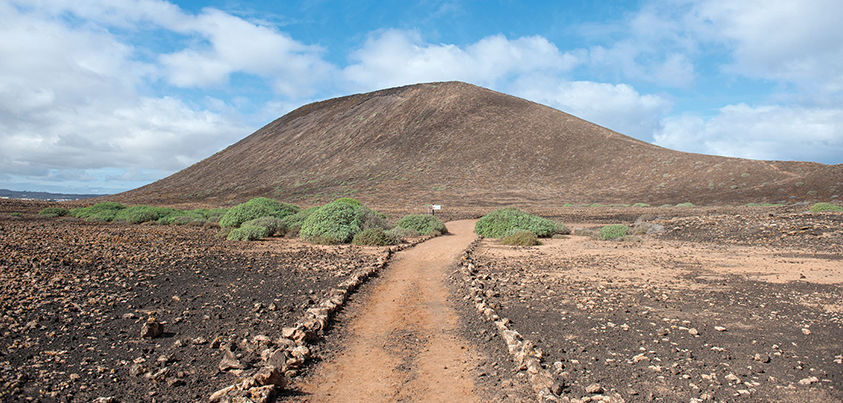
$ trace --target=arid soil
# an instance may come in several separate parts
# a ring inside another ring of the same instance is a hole
[[[0,401],[88,402],[101,397],[115,397],[117,401],[206,402],[211,393],[235,381],[237,371],[222,371],[217,367],[223,357],[220,345],[237,345],[240,340],[257,335],[278,336],[282,327],[289,326],[355,268],[371,265],[381,253],[380,248],[316,247],[285,239],[244,244],[215,238],[215,228],[87,223],[75,220],[37,218],[31,210],[18,219],[0,212],[0,307]],[[141,338],[142,326],[150,317],[163,324],[164,334],[154,338]],[[252,358],[246,350],[236,351],[240,360],[247,365]]]
[[[722,215],[651,220],[664,227],[662,235],[644,235],[628,241],[601,241],[584,235],[548,240],[542,246],[529,248],[504,246],[493,240],[484,240],[473,255],[488,303],[495,307],[501,317],[510,318],[513,327],[541,349],[545,366],[554,374],[556,391],[563,399],[587,401],[598,395],[615,396],[627,401],[744,401],[839,402],[843,397],[843,264],[840,249],[843,233],[840,214],[759,214],[747,216]],[[574,228],[591,226],[595,224],[572,224]]]
[[[280,401],[345,401],[385,391],[365,384],[385,385],[394,394],[373,396],[369,401],[435,401],[442,392],[452,400],[517,402],[536,401],[530,369],[519,369],[495,325],[475,310],[478,297],[541,351],[543,370],[552,374],[554,398],[561,401],[729,401],[838,402],[843,400],[843,213],[809,214],[802,208],[593,208],[561,209],[545,214],[561,218],[578,234],[608,223],[633,224],[639,234],[622,241],[604,241],[580,234],[545,241],[541,247],[510,247],[487,238],[461,260],[477,265],[473,285],[464,282],[453,258],[474,238],[462,228],[396,254],[376,277],[352,294],[322,337],[310,345],[310,358],[301,368],[286,368],[291,384],[281,394]],[[352,270],[376,265],[387,255],[384,248],[345,246],[312,246],[287,238],[245,243],[217,240],[215,228],[88,223],[72,219],[46,219],[34,215],[45,204],[0,201],[0,401],[118,401],[208,401],[210,394],[248,375],[250,370],[219,369],[227,345],[239,363],[260,365],[253,349],[238,347],[262,334],[273,339],[348,278]],[[151,338],[141,337],[142,326],[151,318],[164,325],[164,334]],[[483,288],[474,295],[469,286]]]

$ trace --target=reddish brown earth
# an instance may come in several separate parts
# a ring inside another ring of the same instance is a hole
[[[758,161],[677,152],[651,145],[540,104],[460,82],[445,82],[414,85],[337,98],[306,105],[280,118],[213,156],[162,180],[108,199],[137,204],[202,203],[221,207],[256,196],[267,196],[294,203],[315,204],[350,195],[376,208],[409,210],[431,203],[453,208],[481,208],[511,204],[534,208],[559,207],[566,203],[648,203],[653,205],[685,203],[718,205],[771,202],[828,201],[843,194],[843,164],[833,166],[804,162]]]

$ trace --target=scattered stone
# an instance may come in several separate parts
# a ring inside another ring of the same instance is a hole
[[[769,363],[771,360],[770,356],[767,354],[756,353],[754,356],[754,360],[760,362],[765,363]]]
[[[696,336],[699,335],[699,331],[695,328],[691,328],[687,330],[690,335]]]
[[[727,331],[727,328],[723,326],[714,326],[714,328],[716,331],[723,332]]]
[[[233,369],[245,369],[248,367],[239,361],[231,350],[225,349],[223,358],[220,362],[218,366],[220,371],[225,371]]]
[[[811,334],[811,330],[807,328],[802,328],[801,330],[804,335],[809,335]]]
[[[586,393],[593,394],[601,394],[605,392],[604,388],[599,384],[598,383],[594,383],[589,385],[585,388]]]
[[[164,326],[160,323],[151,318],[143,324],[141,331],[141,338],[156,338],[161,336],[164,332]]]
[[[263,367],[253,376],[257,384],[261,386],[271,385],[280,388],[286,387],[286,380],[279,369],[280,368],[274,367]]]
[[[805,378],[798,381],[799,386],[800,385],[807,386],[819,382],[818,378],[814,376],[806,378]]]

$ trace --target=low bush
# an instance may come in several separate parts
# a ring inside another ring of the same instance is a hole
[[[263,217],[248,221],[241,226],[259,226],[267,228],[267,235],[265,236],[270,236],[278,234],[283,234],[286,229],[286,224],[282,220],[275,217]]]
[[[247,221],[258,218],[270,216],[282,219],[290,215],[297,213],[300,209],[296,206],[263,197],[257,197],[231,208],[220,218],[220,225],[223,227],[235,228],[240,226]]]
[[[680,203],[675,206],[676,207],[695,207],[695,205],[691,203]]]
[[[297,213],[287,216],[282,219],[286,229],[285,236],[290,237],[294,237],[298,236],[300,230],[303,223],[308,216],[319,209],[319,205],[311,208],[301,210]]]
[[[830,212],[843,211],[843,207],[831,203],[821,202],[815,204],[810,207],[810,212],[814,213],[823,212]]]
[[[133,224],[138,224],[148,222],[157,221],[162,218],[172,214],[179,213],[179,210],[171,208],[147,206],[142,205],[124,208],[117,211],[113,218],[114,221],[124,221]]]
[[[126,206],[116,202],[103,202],[91,206],[72,210],[72,212],[75,217],[84,219],[87,221],[112,221],[117,213],[117,212],[126,208]]]
[[[503,238],[500,243],[515,246],[531,246],[542,245],[538,238],[534,233],[527,231],[520,231]]]
[[[414,231],[420,235],[430,235],[436,233],[442,234],[447,233],[447,229],[440,218],[430,215],[418,214],[420,215],[407,215],[398,220],[395,227],[401,229]]]
[[[59,207],[48,207],[41,210],[38,214],[39,216],[52,217],[52,218],[66,216],[71,212],[68,209]]]
[[[396,240],[381,228],[369,228],[354,235],[351,244],[367,246],[386,246],[395,244]]]
[[[412,238],[420,236],[420,235],[417,231],[396,227],[392,229],[385,232],[390,236],[397,242],[402,242],[408,238]]]
[[[529,214],[513,207],[501,208],[490,213],[478,220],[475,226],[475,233],[481,236],[493,238],[501,238],[519,231],[526,231],[531,232],[539,237],[548,237],[565,230],[564,226],[553,221],[537,216]]]
[[[350,242],[356,234],[364,230],[374,228],[387,229],[386,216],[371,210],[362,205],[356,206],[346,201],[333,201],[320,207],[309,214],[302,223],[299,232],[300,237],[309,242],[319,244],[333,244]]]
[[[226,239],[230,240],[245,241],[249,241],[261,239],[269,236],[268,232],[269,230],[265,227],[253,225],[245,225],[245,224],[237,228],[232,229],[228,234]]]
[[[359,207],[363,205],[361,202],[353,198],[339,198],[334,201],[334,203],[345,203],[350,205],[354,207]]]
[[[631,206],[634,207],[650,207],[650,205],[646,203],[635,203]]]
[[[10,215],[8,216],[13,217],[22,217],[23,215],[23,213],[19,212],[12,212],[8,214]]]
[[[608,225],[600,228],[597,233],[598,238],[605,240],[611,240],[623,238],[627,235],[629,229],[626,225],[618,224],[614,224],[612,225]]]

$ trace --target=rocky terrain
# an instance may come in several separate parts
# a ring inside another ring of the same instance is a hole
[[[525,355],[539,358],[548,379],[536,375],[534,385],[553,392],[548,401],[736,401],[837,402],[843,398],[843,310],[839,300],[843,290],[843,263],[840,252],[843,230],[840,214],[770,214],[760,211],[756,214],[698,216],[651,221],[661,233],[621,241],[603,241],[576,235],[546,241],[543,246],[527,248],[504,246],[493,240],[483,240],[468,257],[455,283],[482,312],[497,319],[498,328],[515,330],[528,344],[515,337],[509,347],[528,372]]]
[[[0,339],[0,395],[1,401],[88,402],[98,398],[115,398],[107,401],[136,401],[185,402],[206,401],[212,393],[249,374],[249,366],[260,366],[259,350],[248,344],[266,337],[270,345],[282,335],[282,329],[293,326],[309,308],[313,308],[357,269],[374,267],[383,256],[383,248],[316,247],[285,239],[244,244],[216,239],[215,228],[91,223],[76,220],[46,219],[35,216],[41,204],[5,201],[0,208]],[[284,365],[287,377],[297,375],[296,365]],[[25,212],[22,217],[9,217],[9,211]]]

